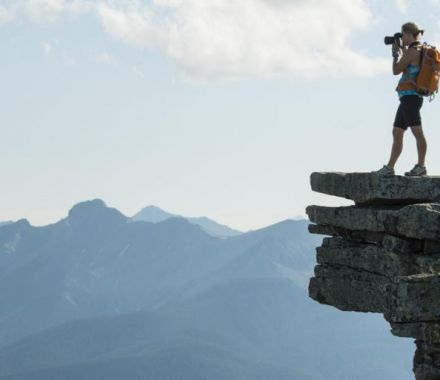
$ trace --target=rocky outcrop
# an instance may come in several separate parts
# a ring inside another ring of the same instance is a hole
[[[411,204],[418,203],[435,202],[440,200],[440,176],[435,177],[380,176],[369,173],[321,173],[317,172],[311,174],[311,186],[313,191],[346,198],[352,200],[357,204]]]
[[[440,380],[440,203],[440,177],[418,177],[382,176],[371,173],[312,173],[311,178],[312,190],[353,200],[355,205],[340,207],[308,206],[306,211],[311,223],[308,230],[312,233],[326,235],[316,254],[317,264],[309,284],[309,296],[320,303],[331,305],[341,310],[382,313],[391,326],[391,333],[400,337],[411,337],[415,339],[416,347],[413,369],[417,380]]]

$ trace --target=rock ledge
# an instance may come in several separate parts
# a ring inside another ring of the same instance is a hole
[[[403,204],[426,203],[435,202],[440,200],[440,176],[411,177],[399,176],[383,176],[371,173],[315,172],[311,174],[311,186],[313,191],[335,196],[342,197],[352,200],[357,204]]]
[[[340,310],[382,313],[391,326],[391,333],[397,336],[415,338],[416,348],[413,367],[416,380],[440,380],[440,203],[440,177],[418,177],[384,176],[368,173],[317,173],[311,174],[311,186],[314,191],[354,200],[354,205],[342,207],[308,206],[306,211],[312,224],[308,227],[310,232],[326,235],[321,246],[317,248],[315,272],[309,283],[309,296],[320,303],[334,306]]]

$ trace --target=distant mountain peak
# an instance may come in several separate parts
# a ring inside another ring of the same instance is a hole
[[[155,223],[157,223],[169,218],[179,216],[165,211],[159,207],[152,205],[148,205],[150,206],[145,207],[140,211],[132,217],[132,220],[137,221],[147,221]]]
[[[180,215],[167,212],[159,207],[153,205],[149,205],[134,215],[130,220],[137,221],[146,221],[154,223],[159,223],[170,218],[181,218],[186,219],[189,223],[200,226],[205,232],[212,236],[221,237],[227,237],[240,235],[242,232],[221,224],[205,216],[199,217],[187,217]]]
[[[99,199],[95,199],[91,200],[85,201],[75,204],[69,211],[69,217],[84,213],[88,213],[91,211],[99,210],[100,209],[107,208],[107,206],[103,200]]]
[[[21,226],[30,227],[31,225],[30,223],[27,219],[23,218],[18,220],[14,223]],[[15,222],[9,222],[11,223],[7,223],[7,224],[11,224]]]
[[[68,220],[70,221],[82,223],[98,223],[125,222],[128,218],[116,209],[108,207],[104,201],[100,199],[94,199],[82,202],[81,202],[73,206],[69,211],[68,216]]]
[[[153,205],[149,205],[143,208],[145,209],[142,210],[155,210],[165,212],[163,209],[157,206]]]
[[[23,218],[14,222],[10,221],[4,222],[0,222],[0,227],[4,227],[11,228],[19,230],[24,229],[31,227],[31,225],[29,221],[27,219]]]

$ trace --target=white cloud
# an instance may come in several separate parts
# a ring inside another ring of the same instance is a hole
[[[189,77],[204,80],[247,77],[252,76],[268,77],[279,76],[294,76],[306,77],[358,75],[369,76],[388,68],[384,60],[367,56],[364,52],[354,50],[348,46],[352,35],[365,29],[374,18],[365,2],[361,0],[242,0],[238,1],[224,0],[153,0],[153,4],[148,6],[138,1],[132,1],[119,8],[110,3],[100,4],[99,15],[106,29],[114,36],[127,42],[142,46],[156,45],[181,66]]]
[[[98,4],[97,9],[97,13],[101,20],[106,31],[115,37],[126,42],[141,46],[147,46],[156,42],[160,29],[155,27],[154,23],[156,15],[153,14],[147,6],[136,6],[132,3],[126,3],[121,1],[122,7],[113,6],[103,2]]]
[[[437,30],[432,33],[430,37],[429,43],[437,47],[438,49],[440,46],[440,21],[436,22]]]
[[[133,66],[132,69],[133,72],[137,75],[142,78],[145,78],[145,73],[140,69],[136,66]]]
[[[65,0],[27,0],[24,5],[24,9],[26,13],[30,18],[34,19],[38,19],[38,20],[47,18],[52,19],[60,13],[65,9]]]
[[[324,76],[371,76],[388,69],[388,60],[370,56],[365,52],[352,47],[353,36],[366,30],[375,20],[366,0],[151,0],[147,1],[135,0],[24,0],[24,14],[33,19],[52,19],[64,12],[91,12],[96,14],[106,31],[118,40],[141,47],[156,48],[176,62],[190,79],[203,81],[237,79],[248,77],[287,77],[316,78]]]
[[[3,5],[0,5],[0,25],[11,21],[14,19],[15,15],[14,9],[12,8],[13,7],[9,8]]]
[[[406,13],[409,6],[409,0],[394,0],[397,8],[401,13]]]
[[[96,60],[99,62],[100,62],[111,65],[115,65],[118,63],[115,57],[106,51],[103,51],[96,56]]]
[[[92,12],[96,7],[96,0],[20,0],[12,1],[10,0],[8,6],[0,6],[0,19],[1,17],[1,9],[14,13],[16,15],[22,15],[32,20],[33,21],[42,22],[49,20],[53,21],[61,14],[66,12],[73,13],[79,13]]]
[[[53,48],[51,43],[49,42],[43,42],[42,44],[42,48],[43,50],[46,54],[50,54],[51,53]]]

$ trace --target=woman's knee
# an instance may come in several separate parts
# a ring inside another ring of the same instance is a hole
[[[405,130],[401,128],[394,127],[392,132],[394,140],[398,140],[399,141],[403,139],[403,136],[405,132]]]
[[[423,139],[424,137],[424,135],[423,130],[421,126],[415,126],[410,128],[413,134],[416,138],[417,139]]]

